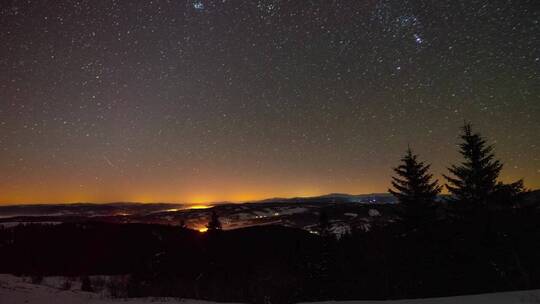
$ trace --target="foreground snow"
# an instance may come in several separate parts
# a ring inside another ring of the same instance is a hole
[[[169,298],[115,299],[111,299],[95,293],[86,292],[80,291],[80,284],[71,290],[63,290],[53,287],[57,283],[59,278],[46,279],[42,284],[33,284],[29,283],[27,278],[16,277],[12,275],[0,274],[0,303],[13,304],[25,303],[30,304],[51,304],[55,303],[76,304],[88,303],[93,304],[149,304],[174,303],[197,304],[211,304],[209,302],[194,300],[182,300]]]
[[[4,303],[17,304],[21,303],[34,304],[48,304],[55,303],[78,304],[82,303],[99,304],[159,304],[163,303],[206,304],[210,304],[213,302],[209,302],[194,300],[182,300],[171,298],[112,299],[103,296],[98,294],[80,291],[79,286],[74,286],[72,290],[62,290],[56,287],[59,278],[50,278],[39,285],[29,283],[27,279],[5,274],[0,274],[0,303]],[[317,302],[317,304],[427,304],[458,304],[487,303],[494,304],[527,303],[540,303],[540,290],[533,290],[529,291],[523,291],[464,296],[441,298],[389,301],[354,301],[336,302],[332,301],[324,302]]]
[[[531,290],[529,291],[521,291],[511,292],[495,293],[475,295],[462,296],[438,298],[420,299],[385,301],[335,301],[315,302],[318,304],[485,304],[513,304],[536,303],[540,303],[540,290]]]

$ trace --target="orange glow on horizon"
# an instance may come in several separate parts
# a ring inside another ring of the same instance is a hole
[[[199,195],[195,196],[192,196],[187,199],[187,202],[192,204],[199,205],[203,205],[216,201],[214,197],[210,196]]]
[[[172,180],[162,180],[158,183],[145,180],[130,182],[124,178],[109,178],[106,182],[82,179],[78,180],[65,178],[49,179],[45,182],[38,183],[32,180],[25,181],[15,180],[10,184],[6,183],[0,184],[0,205],[23,204],[53,204],[86,202],[91,203],[129,202],[154,203],[158,202],[187,204],[185,208],[196,209],[209,208],[212,203],[219,202],[246,202],[279,197],[283,198],[316,196],[331,193],[343,193],[358,194],[381,193],[387,191],[391,172],[381,172],[377,179],[357,180],[340,177],[331,178],[322,174],[314,176],[314,180],[295,184],[289,177],[279,181],[273,180],[265,180],[258,183],[224,177],[218,181],[212,180],[208,181],[192,180],[185,185]],[[524,176],[526,188],[535,189],[540,188],[540,179],[536,179],[530,176]],[[501,181],[510,182],[522,177],[512,173],[501,176]],[[444,180],[439,176],[439,182],[444,184]],[[434,171],[442,171],[443,169],[434,169]]]
[[[189,209],[205,209],[213,207],[211,205],[197,204],[198,205],[193,205],[189,206],[188,210]]]

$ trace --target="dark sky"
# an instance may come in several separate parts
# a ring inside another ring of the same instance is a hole
[[[1,0],[0,9],[0,203],[87,201],[178,201],[245,200],[263,197],[309,195],[330,192],[386,192],[392,170],[409,143],[439,176],[449,164],[458,160],[456,149],[460,127],[466,119],[495,145],[497,156],[504,162],[503,181],[524,178],[527,188],[540,188],[540,13],[534,1],[488,0],[392,1],[388,0],[322,1],[238,0],[112,1]]]

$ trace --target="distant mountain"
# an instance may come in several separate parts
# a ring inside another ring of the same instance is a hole
[[[89,203],[57,204],[43,204],[21,205],[16,205],[0,206],[0,218],[19,216],[83,216],[87,217],[96,216],[125,215],[142,215],[154,212],[163,211],[173,209],[181,209],[186,207],[182,204],[154,203],[150,204],[127,202],[116,202],[103,204]]]
[[[383,193],[361,194],[357,195],[340,193],[332,193],[324,195],[309,197],[280,198],[273,198],[249,202],[252,203],[281,203],[279,202],[288,203],[330,203],[334,202],[339,203],[349,202],[350,203],[395,203],[396,201],[392,195],[388,193]]]
[[[21,223],[58,223],[89,222],[136,223],[172,225],[184,225],[197,230],[204,230],[211,212],[216,212],[222,220],[223,227],[227,230],[253,226],[278,225],[302,229],[314,233],[318,233],[315,228],[318,222],[321,208],[325,209],[330,219],[330,231],[339,236],[351,230],[368,231],[374,227],[386,225],[398,218],[396,199],[388,193],[379,193],[355,195],[340,193],[331,193],[312,197],[276,198],[240,203],[227,202],[207,204],[202,209],[200,205],[156,203],[152,204],[134,203],[120,203],[98,204],[83,203],[69,204],[0,206],[0,226],[12,226]],[[524,206],[535,208],[540,205],[540,190],[528,192],[524,196]],[[447,195],[440,195],[439,200],[444,200]]]
[[[130,215],[141,215],[154,212],[167,211],[173,209],[189,209],[193,204],[146,203],[130,202],[116,202],[112,203],[95,203],[41,204],[13,205],[0,206],[0,217],[27,216],[41,216],[45,215],[49,216],[54,215],[60,216],[65,215],[88,216],[123,214]],[[332,193],[324,195],[309,197],[278,198],[274,198],[245,202],[246,203],[330,203],[334,202],[339,203],[347,202],[356,203],[395,203],[394,197],[387,193],[380,193],[355,195],[340,193]],[[236,202],[213,202],[207,204],[210,206],[233,204]]]
[[[367,224],[360,219],[372,217],[367,213],[372,205],[392,207],[396,200],[388,193],[355,195],[339,193],[333,193],[324,195],[311,197],[277,198],[241,203],[226,202],[206,204],[209,208],[216,211],[223,218],[225,227],[229,229],[250,226],[276,224],[307,229],[317,221],[320,208],[337,208],[341,210],[335,214],[334,220],[348,223],[354,220],[360,225]],[[146,223],[176,225],[183,222],[197,229],[205,226],[210,210],[203,208],[199,205],[181,204],[121,202],[117,203],[95,204],[89,203],[0,206],[0,223],[11,225],[19,223],[53,223],[91,221],[100,221],[120,223]],[[346,229],[345,224],[335,223],[337,229]],[[384,210],[384,214],[391,216],[392,212]]]

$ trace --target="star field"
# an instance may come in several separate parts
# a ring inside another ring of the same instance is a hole
[[[8,1],[0,4],[0,203],[87,201],[178,201],[245,200],[276,196],[310,195],[331,192],[386,192],[393,167],[409,143],[432,167],[438,177],[450,163],[459,160],[456,147],[460,125],[467,119],[495,145],[496,155],[504,162],[503,181],[524,178],[527,188],[540,188],[540,38],[540,12],[531,1],[474,0],[414,1],[369,0],[365,1],[196,0],[144,1]]]

